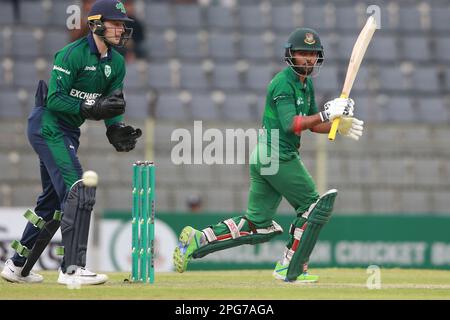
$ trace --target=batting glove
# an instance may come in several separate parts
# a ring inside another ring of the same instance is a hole
[[[337,98],[327,102],[324,106],[324,111],[320,112],[320,115],[322,122],[326,122],[333,121],[336,117],[346,116],[353,117],[354,103],[353,99],[347,98]]]
[[[342,117],[340,120],[339,124],[338,129],[339,134],[352,139],[358,141],[359,139],[362,135],[364,122],[358,119],[350,117]]]

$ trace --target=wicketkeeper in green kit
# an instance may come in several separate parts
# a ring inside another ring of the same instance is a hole
[[[85,37],[67,45],[56,53],[48,87],[44,80],[40,80],[36,92],[35,105],[28,119],[27,135],[30,143],[39,158],[42,192],[39,196],[34,211],[28,210],[25,215],[28,222],[19,241],[14,241],[12,245],[16,252],[12,258],[7,260],[0,276],[8,281],[18,283],[38,283],[43,281],[43,277],[31,270],[57,231],[61,226],[62,242],[64,249],[64,255],[57,282],[64,285],[75,282],[84,285],[102,284],[108,280],[107,274],[98,274],[87,269],[86,262],[91,215],[95,203],[96,187],[82,180],[83,170],[77,153],[80,143],[80,127],[86,120],[103,121],[106,127],[106,138],[118,152],[128,152],[134,149],[138,139],[142,134],[141,129],[124,124],[124,116],[126,104],[122,90],[125,73],[125,59],[112,47],[125,45],[133,30],[125,27],[125,21],[133,21],[127,16],[124,4],[117,0],[99,0],[94,3],[88,16],[89,34]]]
[[[274,77],[268,86],[263,121],[264,134],[259,135],[258,143],[251,156],[250,167],[250,187],[247,214],[228,219],[199,231],[190,226],[183,228],[173,255],[175,267],[178,272],[184,272],[191,258],[200,258],[213,252],[245,244],[253,244],[265,242],[282,233],[282,229],[273,219],[283,196],[297,213],[289,229],[289,239],[281,258],[276,264],[273,274],[275,278],[291,282],[317,282],[318,276],[308,274],[307,268],[309,259],[323,226],[329,221],[337,193],[337,189],[331,189],[322,195],[318,194],[314,181],[302,162],[299,153],[301,132],[308,129],[316,133],[329,134],[333,119],[341,117],[338,133],[358,141],[363,131],[363,122],[353,117],[354,101],[349,98],[337,98],[326,103],[320,113],[316,105],[311,77],[317,74],[324,60],[324,51],[319,36],[313,29],[299,28],[291,33],[285,46],[285,60],[288,66]],[[263,171],[274,163],[278,163],[277,172]]]

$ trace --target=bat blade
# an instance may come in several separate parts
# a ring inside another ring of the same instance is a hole
[[[367,20],[365,25],[361,31],[353,47],[344,83],[342,91],[340,97],[345,98],[349,97],[353,84],[355,80],[361,64],[363,58],[370,42],[377,27],[376,21],[374,17],[370,16]],[[333,120],[332,126],[329,133],[328,138],[331,141],[335,140],[337,130],[340,122],[340,117]]]

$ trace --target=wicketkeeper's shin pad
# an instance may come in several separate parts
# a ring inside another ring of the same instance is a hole
[[[74,184],[74,185],[69,192],[65,203],[63,216],[61,224],[62,237],[62,241],[64,248],[64,262],[66,269],[72,266],[79,266],[84,267],[86,263],[86,255],[89,231],[91,212],[95,203],[96,187],[86,187],[81,180]]]
[[[35,243],[33,247],[28,254],[27,259],[22,269],[21,274],[24,277],[28,276],[33,267],[49,243],[60,226],[61,220],[61,211],[55,211],[53,218],[49,221],[45,222],[40,218],[31,210],[26,210],[25,217],[33,224],[41,230],[38,235]]]
[[[335,199],[337,195],[337,189],[331,189],[320,197],[306,212],[294,220],[290,230],[290,236],[294,238],[289,242],[293,244],[287,251],[286,255],[290,261],[287,273],[287,281],[295,281],[299,275],[303,272],[303,267],[308,261],[314,247],[318,239],[321,229],[330,219]]]
[[[254,244],[266,242],[270,240],[275,236],[281,234],[283,231],[281,227],[274,221],[267,227],[261,228],[257,227],[249,220],[244,216],[240,216],[225,220],[216,226],[211,226],[201,231],[207,236],[208,243],[202,246],[193,252],[192,258],[201,258],[213,252],[222,250],[246,244]],[[225,230],[224,232],[220,232],[219,230]],[[225,226],[221,226],[222,223]]]

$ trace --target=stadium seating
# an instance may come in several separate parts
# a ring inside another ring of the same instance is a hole
[[[226,34],[220,33],[215,34],[211,34],[209,38],[209,55],[214,59],[220,60],[225,59],[237,59],[238,55],[237,56],[236,43],[236,36],[232,33]]]
[[[250,96],[243,94],[228,94],[225,98],[224,103],[222,107],[222,111],[225,119],[231,122],[238,121],[252,121],[257,120],[253,111],[250,104]]]
[[[153,28],[151,27],[160,28],[168,28],[174,26],[174,20],[168,2],[149,2],[146,6],[145,12],[146,20],[148,24],[148,27]]]
[[[197,30],[201,28],[203,24],[202,16],[201,14],[201,10],[199,6],[188,5],[184,5],[180,4],[180,5],[175,6],[174,16],[175,20],[175,27],[181,30],[192,29]]]
[[[214,67],[212,78],[212,83],[214,87],[219,88],[223,90],[237,90],[243,87],[240,81],[239,74],[234,63],[217,63]]]
[[[242,4],[237,11],[238,19],[238,24],[241,30],[245,32],[248,31],[255,31],[260,32],[268,27],[266,16],[263,13],[260,5],[256,4]]]
[[[428,37],[411,36],[407,36],[402,38],[403,42],[403,57],[408,60],[416,61],[421,62],[429,61],[431,56],[430,51],[430,46]]]
[[[229,8],[216,5],[211,5],[206,8],[206,22],[209,29],[219,29],[229,30],[233,29],[236,25],[234,15],[231,9]]]
[[[177,56],[183,59],[195,58],[199,59],[205,57],[205,52],[202,50],[204,46],[200,37],[198,33],[190,33],[178,32],[176,39],[176,46]]]
[[[422,28],[421,23],[421,15],[416,6],[400,6],[399,11],[399,30],[404,31],[411,31],[416,32],[421,31]]]
[[[219,111],[212,99],[210,94],[202,94],[194,94],[190,103],[192,110],[192,118],[195,120],[204,120],[202,121],[210,120],[214,120],[219,118]]]
[[[24,119],[25,115],[22,108],[22,103],[20,102],[19,97],[17,91],[2,91],[0,94],[3,106],[10,106],[8,107],[4,107],[0,108],[0,117],[3,119],[12,119],[19,120]]]
[[[2,3],[2,10],[0,10],[0,26],[12,25],[14,22],[14,13],[13,9],[12,2],[8,1]]]
[[[209,84],[207,80],[205,72],[203,70],[201,65],[188,63],[184,63],[181,65],[180,76],[180,85],[182,88],[203,90],[208,88]]]
[[[47,26],[50,22],[49,11],[47,10],[43,1],[34,1],[26,0],[24,1],[20,1],[20,23],[24,25],[43,26]]]
[[[448,32],[448,22],[450,18],[450,8],[447,6],[438,6],[434,7],[431,7],[430,15],[431,25],[432,29],[435,31],[444,31]]]
[[[272,27],[274,31],[287,33],[291,32],[295,25],[294,22],[294,17],[292,9],[292,5],[286,4],[288,5],[278,5],[273,7],[271,11],[271,15]]]
[[[148,60],[128,61],[125,88],[127,103],[126,121],[145,129],[145,119],[153,115],[155,127],[151,144],[145,144],[143,138],[132,153],[118,155],[106,140],[104,123],[88,122],[82,126],[82,146],[80,153],[84,168],[98,171],[103,183],[99,193],[98,208],[129,208],[130,163],[149,154],[148,146],[152,145],[157,165],[158,205],[159,210],[187,210],[186,198],[195,191],[203,197],[205,210],[242,211],[246,210],[248,189],[248,165],[210,166],[174,165],[170,159],[172,148],[176,143],[169,139],[175,128],[192,128],[192,120],[203,120],[205,127],[220,124],[229,128],[260,128],[265,103],[266,89],[273,75],[284,68],[284,48],[288,35],[295,27],[308,26],[318,31],[325,51],[325,61],[318,76],[314,78],[317,107],[340,94],[353,45],[367,15],[365,10],[371,1],[346,0],[339,4],[332,1],[251,0],[243,1],[204,1],[194,4],[150,0],[138,2],[143,10],[135,13],[145,25]],[[330,156],[326,164],[328,185],[341,190],[335,207],[338,213],[449,213],[448,193],[450,186],[450,149],[448,145],[450,114],[450,8],[445,1],[427,2],[412,0],[381,5],[381,29],[375,33],[352,90],[352,96],[356,103],[355,115],[365,121],[367,129],[358,145],[339,136],[335,144],[327,144]],[[48,79],[54,54],[68,43],[69,37],[66,31],[67,7],[74,2],[70,0],[20,0],[18,15],[9,1],[2,1],[0,18],[0,205],[31,206],[40,191],[38,163],[26,137],[26,120],[33,104],[35,87],[38,79]],[[316,137],[305,133],[302,142],[304,161],[313,176],[320,167],[316,160]],[[284,200],[279,211],[292,213],[290,206]]]

